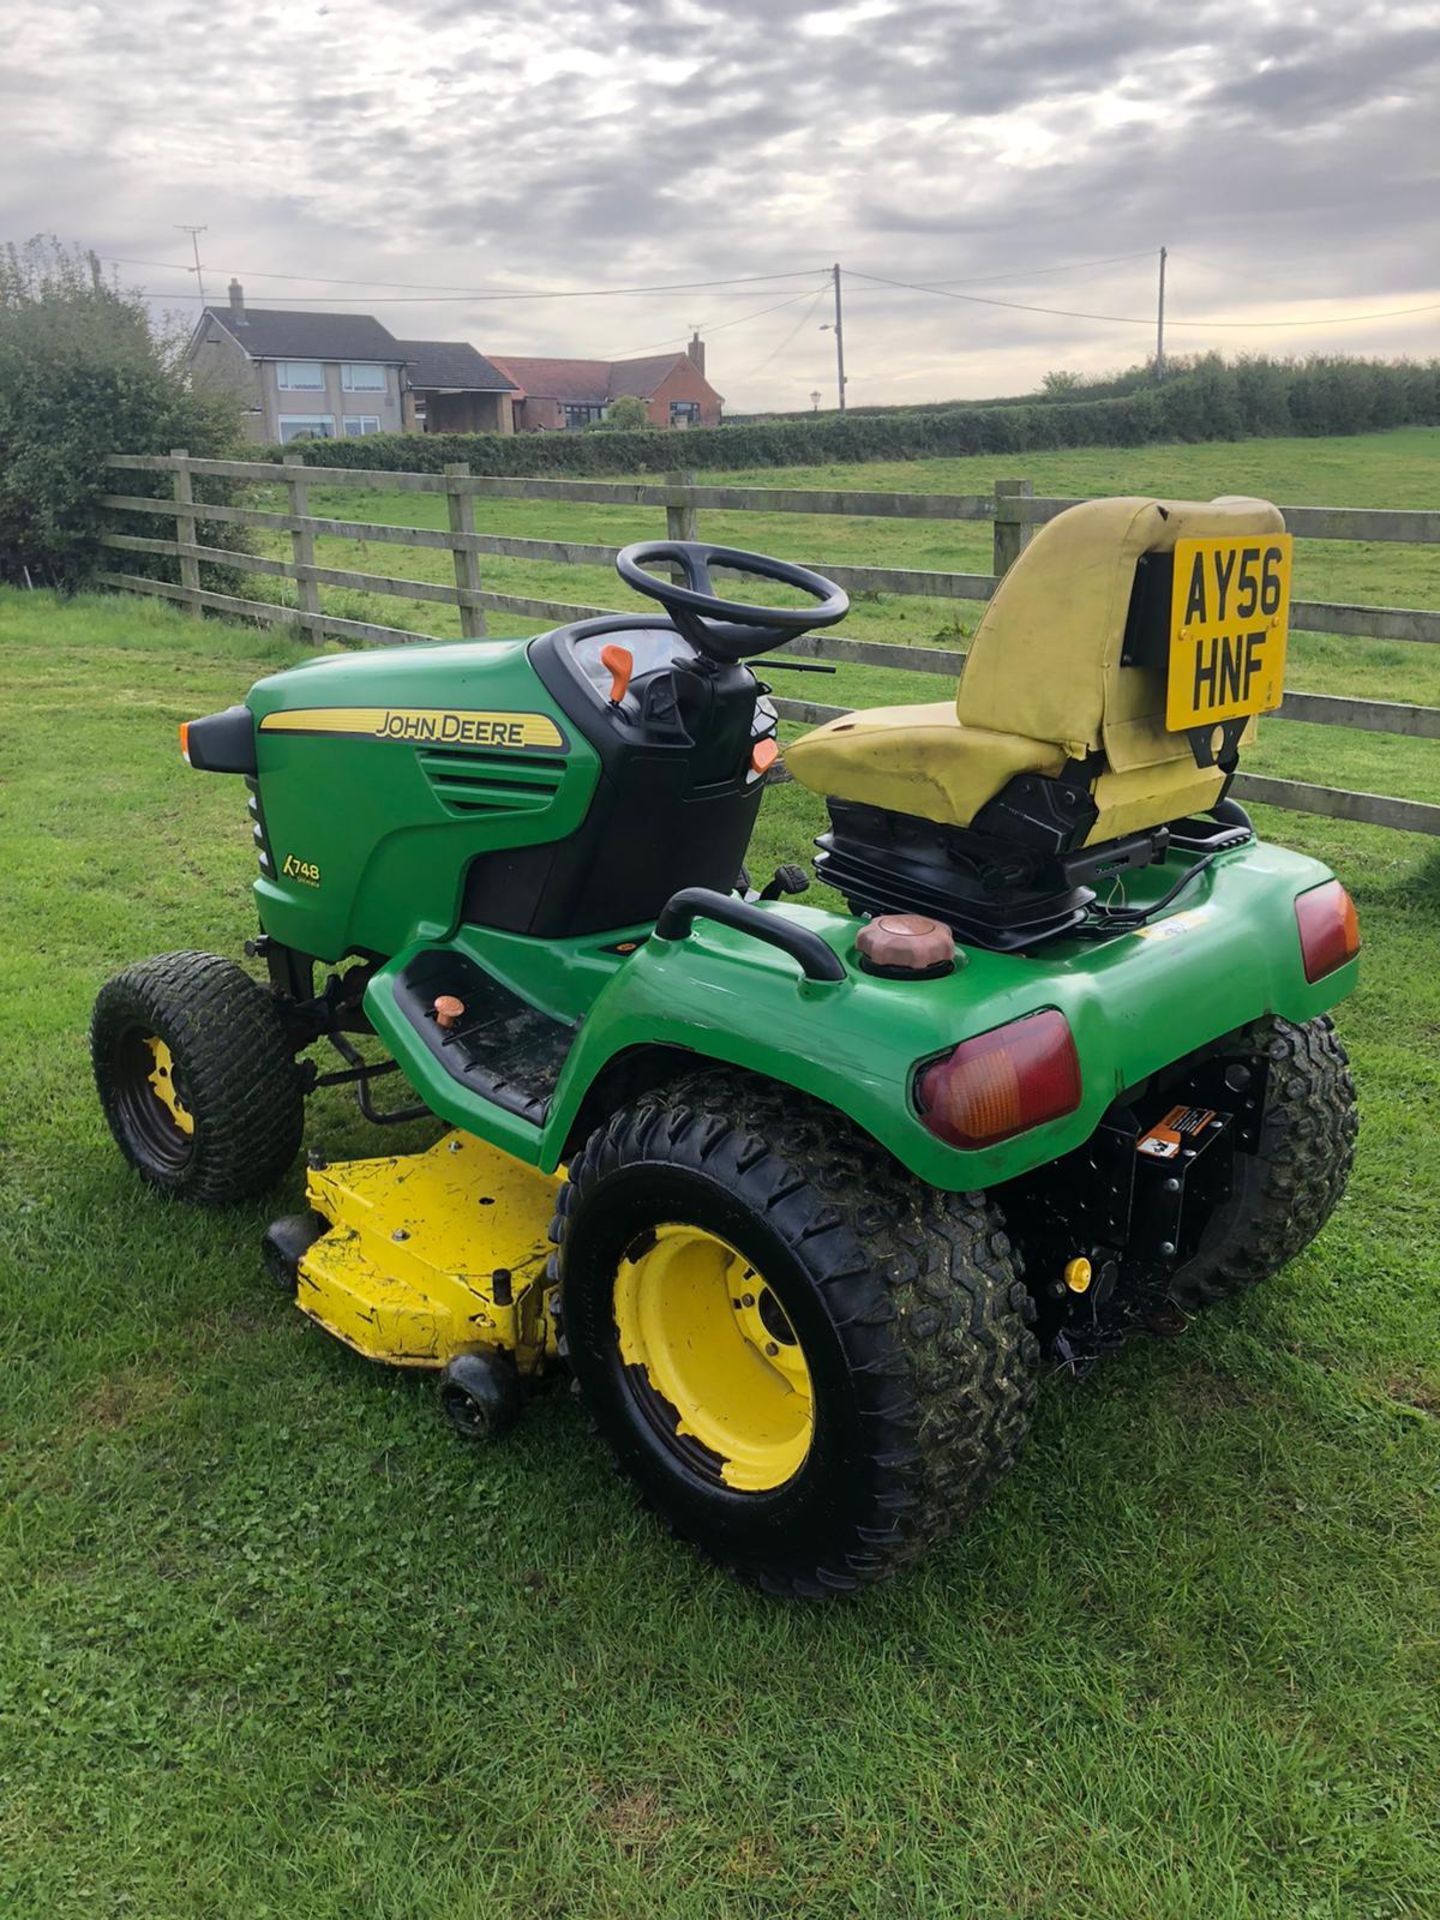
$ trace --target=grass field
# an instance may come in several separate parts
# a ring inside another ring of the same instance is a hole
[[[146,1196],[117,1160],[90,1089],[84,1037],[90,999],[108,972],[149,951],[193,945],[235,953],[251,929],[249,836],[237,783],[189,774],[174,751],[176,721],[221,706],[300,651],[283,635],[186,620],[153,602],[0,594],[0,830],[9,898],[0,941],[0,1305],[6,1358],[0,1420],[0,1914],[7,1920],[432,1920],[957,1916],[955,1920],[1427,1920],[1440,1910],[1440,1260],[1440,856],[1434,842],[1264,811],[1262,831],[1331,860],[1357,895],[1367,942],[1361,993],[1341,1013],[1364,1104],[1361,1156],[1349,1199],[1316,1246],[1272,1284],[1170,1343],[1135,1345],[1084,1384],[1051,1377],[1024,1462],[973,1530],[898,1583],[833,1610],[787,1609],[735,1589],[660,1535],[612,1478],[567,1394],[545,1395],[503,1447],[469,1452],[442,1427],[426,1382],[372,1370],[309,1326],[265,1281],[256,1252],[266,1219],[299,1203],[300,1172],[268,1203],[203,1217]],[[1399,434],[1354,448],[1354,472],[1315,442],[1316,483],[1280,443],[1184,450],[1196,464],[1166,480],[1163,449],[1113,456],[1115,484],[1266,487],[1294,501],[1432,505],[1436,437]],[[1432,699],[1422,649],[1334,642],[1334,672],[1386,673],[1375,694]],[[804,856],[817,806],[791,787],[768,794],[756,863]],[[1440,605],[1413,552],[1336,556],[1335,565],[1409,565],[1404,589],[1304,583],[1304,591]],[[333,1154],[373,1150],[374,1138],[333,1090],[311,1110],[311,1140]],[[1434,744],[1400,743],[1391,790],[1435,794]],[[1025,466],[1043,488],[1104,484],[1079,456]],[[514,530],[558,532],[558,513],[506,508]],[[1351,736],[1327,729],[1318,749],[1337,778]],[[911,484],[977,485],[952,462]]]

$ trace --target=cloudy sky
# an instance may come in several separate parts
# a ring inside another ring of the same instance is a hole
[[[1440,302],[1440,6],[1337,0],[1161,5],[1159,0],[852,0],[504,0],[262,0],[234,7],[209,0],[0,0],[8,45],[0,78],[0,238],[50,231],[95,247],[163,305],[195,311],[183,222],[199,223],[211,298],[238,272],[253,305],[320,304],[376,313],[397,335],[471,339],[482,351],[614,355],[678,345],[692,322],[710,336],[710,374],[733,408],[807,406],[812,388],[834,397],[825,267],[838,259],[847,271],[846,338],[852,403],[1028,391],[1050,367],[1120,367],[1152,349],[1157,248],[1169,246],[1169,347],[1440,353],[1440,311],[1341,325],[1337,318]],[[748,285],[565,300],[481,300],[475,292],[607,288],[745,277]],[[1113,317],[1097,321],[978,303],[981,298]],[[877,281],[946,282],[950,297],[880,286]]]

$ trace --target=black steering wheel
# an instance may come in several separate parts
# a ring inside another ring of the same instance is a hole
[[[728,664],[775,649],[811,629],[832,626],[844,617],[850,605],[847,593],[835,583],[806,568],[766,556],[702,542],[664,540],[630,544],[616,556],[617,573],[628,586],[660,602],[681,632],[703,656]],[[715,594],[709,568],[718,564],[791,586],[813,596],[818,606],[792,609],[722,599]],[[650,571],[657,566],[675,567],[684,575],[681,583]]]

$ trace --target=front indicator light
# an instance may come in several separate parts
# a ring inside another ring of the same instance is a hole
[[[921,1067],[915,1082],[915,1096],[920,1118],[929,1131],[950,1145],[967,1150],[984,1148],[1077,1110],[1082,1096],[1082,1076],[1074,1041],[1064,1015],[1052,1007],[960,1043],[952,1052]]]
[[[1295,910],[1306,980],[1314,984],[1358,955],[1361,941],[1355,905],[1339,880],[1332,880],[1296,896]]]

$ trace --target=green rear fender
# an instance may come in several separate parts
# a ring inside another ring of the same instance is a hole
[[[572,1049],[545,1132],[542,1165],[557,1165],[586,1090],[616,1054],[650,1045],[674,1046],[787,1083],[851,1117],[915,1174],[938,1187],[961,1191],[988,1187],[1036,1167],[1083,1143],[1117,1095],[1156,1071],[1267,1012],[1304,1022],[1354,990],[1358,961],[1313,985],[1305,979],[1294,912],[1295,895],[1332,877],[1324,866],[1284,850],[1260,846],[1230,856],[1198,881],[1186,904],[1142,932],[1029,958],[970,950],[967,964],[942,981],[906,982],[875,978],[857,969],[854,918],[793,906],[773,907],[816,931],[846,962],[847,979],[833,984],[804,981],[793,962],[754,939],[701,920],[685,942],[649,941],[602,993]],[[920,1122],[911,1094],[916,1065],[965,1039],[1050,1006],[1065,1013],[1082,1067],[1083,1099],[1077,1112],[981,1152],[963,1152],[937,1140]]]
[[[1331,877],[1323,865],[1263,844],[1222,857],[1167,916],[1146,929],[1099,944],[1065,943],[1031,958],[971,950],[964,965],[942,981],[906,982],[874,978],[857,968],[855,918],[779,903],[767,908],[815,931],[846,964],[843,982],[805,981],[792,960],[755,938],[701,919],[684,941],[651,940],[600,968],[595,941],[587,952],[464,928],[456,944],[515,985],[566,1018],[583,1015],[542,1131],[467,1095],[408,1040],[378,975],[366,1004],[418,1090],[437,1113],[550,1170],[561,1164],[575,1139],[636,1083],[622,1069],[661,1049],[673,1055],[657,1063],[666,1074],[720,1061],[788,1085],[852,1118],[913,1173],[940,1188],[961,1191],[989,1187],[1043,1164],[1083,1143],[1117,1093],[1268,1011],[1301,1022],[1322,1013],[1354,989],[1358,963],[1350,963],[1316,985],[1305,980],[1294,911],[1295,895]],[[1078,1111],[979,1153],[952,1149],[925,1130],[912,1103],[915,1066],[970,1037],[1049,1006],[1065,1013],[1082,1063],[1083,1095]]]

